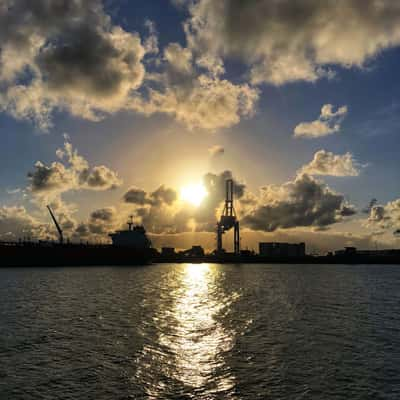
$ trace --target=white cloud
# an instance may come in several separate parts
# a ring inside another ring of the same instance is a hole
[[[149,91],[149,101],[144,101],[138,97],[134,103],[133,108],[136,110],[149,115],[160,112],[173,116],[178,121],[184,124],[191,130],[198,128],[213,131],[218,129],[230,127],[240,122],[241,116],[248,117],[253,115],[254,111],[254,105],[258,98],[258,92],[247,85],[237,86],[226,80],[213,79],[206,76],[200,76],[193,81],[193,86],[191,90],[187,90],[179,87],[166,87],[163,92],[152,90]]]
[[[45,226],[41,224],[37,219],[30,215],[24,207],[20,206],[0,206],[0,240],[15,240],[21,238],[30,238],[44,236],[47,232]]]
[[[72,146],[70,142],[64,142],[64,149],[57,149],[56,154],[60,161],[55,161],[48,165],[38,161],[34,166],[34,171],[28,173],[29,185],[29,190],[36,196],[52,199],[56,198],[61,194],[68,191],[85,189],[90,190],[106,190],[113,189],[123,184],[116,172],[103,165],[91,167],[86,159],[79,154]]]
[[[149,75],[149,79],[153,79],[153,85],[149,84],[146,96],[138,95],[132,99],[131,108],[139,112],[149,115],[156,113],[164,113],[172,116],[178,121],[184,124],[190,129],[200,129],[213,131],[230,127],[240,122],[241,118],[250,117],[254,114],[260,91],[246,84],[235,84],[225,79],[220,78],[215,72],[216,65],[209,65],[203,58],[203,72],[194,63],[194,58],[191,50],[176,43],[168,44],[164,52],[160,74]]]
[[[334,153],[323,150],[320,150],[315,153],[312,161],[302,167],[300,172],[311,175],[340,176],[358,176],[360,173],[360,165],[349,152],[342,155],[335,155]]]
[[[211,157],[215,157],[223,155],[225,152],[225,150],[223,146],[219,145],[214,145],[208,149],[208,151]]]
[[[303,1],[283,0],[277,1],[269,0],[249,1],[227,0],[179,0],[179,5],[187,5],[191,17],[185,23],[187,38],[190,47],[200,54],[207,54],[209,59],[228,58],[237,58],[250,67],[250,77],[253,84],[267,82],[279,85],[299,80],[314,81],[322,77],[331,77],[334,73],[333,68],[338,65],[345,68],[356,67],[361,68],[382,50],[400,45],[400,4],[392,0],[347,0],[329,1],[311,0]]]
[[[314,121],[310,122],[302,122],[297,125],[294,130],[294,137],[314,138],[323,137],[337,132],[341,129],[341,124],[348,111],[347,106],[342,106],[338,108],[336,112],[333,110],[333,106],[331,104],[327,104],[322,106],[320,115],[318,119]]]
[[[375,204],[370,208],[370,212],[369,217],[367,221],[367,226],[384,230],[398,235],[400,227],[400,199],[396,199],[396,200],[389,202],[385,205]]]

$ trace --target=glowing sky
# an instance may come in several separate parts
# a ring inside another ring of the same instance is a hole
[[[154,243],[185,247],[200,243],[211,249],[214,245],[215,216],[224,197],[224,180],[232,177],[236,184],[236,207],[242,223],[242,245],[256,248],[258,240],[306,241],[309,248],[322,251],[352,244],[360,247],[399,246],[400,223],[399,120],[400,104],[400,3],[390,0],[293,1],[181,0],[130,1],[126,0],[0,0],[0,240],[22,237],[55,237],[45,206],[49,202],[62,222],[66,235],[75,240],[105,240],[107,233],[121,227],[131,213],[152,234]],[[204,199],[196,201],[196,193]]]

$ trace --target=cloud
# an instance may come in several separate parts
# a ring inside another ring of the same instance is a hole
[[[48,233],[45,225],[40,223],[37,219],[30,215],[24,207],[20,206],[0,206],[0,240],[13,240],[26,238],[43,237]]]
[[[208,149],[208,151],[211,157],[215,157],[222,156],[225,152],[225,148],[219,145],[214,145]]]
[[[146,52],[137,33],[128,33],[120,27],[113,25],[109,16],[105,13],[100,0],[49,1],[45,0],[6,0],[0,7],[0,85],[1,89],[0,108],[18,118],[34,120],[41,128],[46,129],[51,125],[50,114],[55,109],[64,109],[76,116],[94,120],[98,120],[105,114],[114,112],[124,108],[131,93],[142,85],[145,73],[143,61]]]
[[[193,72],[192,58],[193,58],[192,52],[187,48],[183,48],[180,44],[176,43],[171,43],[165,48],[164,53],[164,58],[169,68],[169,73],[172,74],[175,72],[178,74],[187,75],[191,75]]]
[[[124,203],[136,204],[141,206],[146,205],[158,206],[164,203],[170,206],[177,198],[177,193],[174,189],[166,187],[165,185],[161,185],[160,187],[153,192],[148,194],[147,192],[141,189],[134,187],[130,188],[123,196]]]
[[[320,150],[315,153],[312,161],[302,167],[300,173],[312,175],[339,176],[341,177],[350,176],[358,176],[360,173],[360,165],[349,152],[342,155],[335,155],[334,153],[323,150]]]
[[[121,228],[126,219],[122,223],[122,219],[126,217],[125,212],[119,212],[114,206],[110,206],[97,209],[92,211],[86,221],[81,222],[75,225],[73,230],[69,232],[72,241],[82,241],[82,240],[94,242],[109,242],[110,240],[108,234],[116,230]]]
[[[69,112],[72,116],[97,121],[108,115],[123,110],[131,110],[148,115],[156,113],[168,114],[191,129],[215,130],[230,127],[238,123],[242,117],[252,117],[258,97],[258,90],[247,84],[236,84],[218,76],[224,71],[220,63],[205,56],[193,58],[192,50],[177,43],[169,43],[160,56],[156,27],[152,21],[144,21],[148,32],[142,40],[137,33],[125,31],[122,27],[113,23],[110,16],[106,14],[101,0],[48,1],[44,0],[6,0],[0,7],[0,111],[7,112],[15,118],[33,121],[41,130],[48,130],[52,125],[52,115],[55,110]]]
[[[165,185],[161,185],[159,188],[150,194],[150,204],[157,206],[157,205],[162,204],[164,203],[168,205],[172,205],[177,199],[177,193],[174,189],[166,187]]]
[[[390,231],[396,235],[396,233],[400,228],[400,199],[396,199],[396,200],[389,202],[385,205],[381,205],[373,203],[370,212],[366,225],[370,227],[381,229],[386,231]]]
[[[311,122],[302,122],[295,127],[294,132],[294,137],[314,138],[326,136],[335,133],[339,131],[341,127],[341,124],[348,111],[347,106],[343,106],[338,108],[336,112],[333,111],[333,106],[330,104],[325,104],[321,109],[320,117],[316,120]]]
[[[117,213],[115,207],[108,207],[104,208],[98,209],[91,213],[90,218],[88,224],[90,234],[101,235],[106,235],[111,232],[112,232],[114,227],[117,222]]]
[[[244,195],[246,186],[233,178],[232,171],[225,171],[219,174],[208,173],[203,176],[203,183],[208,194],[199,207],[194,207],[180,200],[177,192],[173,189],[162,185],[154,191],[149,193],[141,189],[133,187],[126,192],[123,197],[124,202],[133,206],[132,211],[136,218],[142,222],[150,232],[158,234],[172,234],[191,231],[202,232],[214,232],[216,223],[217,213],[220,209],[221,205],[225,198],[225,183],[227,179],[234,179],[234,192],[236,199],[241,199]]]
[[[354,215],[356,211],[354,207],[346,201],[343,195],[334,191],[322,182],[306,174],[300,174],[293,180],[280,185],[270,185],[262,188],[259,195],[254,195],[246,189],[246,185],[234,179],[235,208],[243,226],[252,230],[271,232],[276,230],[303,227],[310,227],[317,229],[326,228],[347,218]],[[203,182],[208,194],[199,207],[193,207],[176,197],[169,204],[165,200],[154,202],[154,193],[148,193],[143,190],[135,188],[127,192],[124,197],[133,207],[132,214],[145,225],[149,232],[156,234],[174,234],[193,231],[198,232],[215,232],[216,221],[222,211],[223,204],[225,197],[225,180],[234,178],[231,171],[225,171],[220,174],[209,173],[204,175]]]
[[[86,159],[81,156],[72,146],[70,142],[64,142],[64,149],[58,149],[56,155],[62,161],[55,161],[48,165],[45,164],[40,161],[36,162],[34,166],[34,170],[28,173],[29,185],[29,190],[35,195],[42,197],[46,197],[53,198],[67,191],[84,189],[89,190],[108,190],[113,189],[123,184],[116,172],[103,165],[91,167]]]
[[[156,113],[164,113],[170,115],[190,129],[200,129],[213,131],[230,127],[240,122],[241,118],[250,117],[255,113],[255,105],[259,97],[258,90],[246,84],[235,84],[227,80],[214,75],[209,66],[201,71],[194,65],[192,51],[176,43],[170,43],[164,51],[164,57],[161,61],[161,73],[150,75],[149,80],[153,79],[153,86],[151,82],[146,86],[145,95],[137,95],[132,99],[131,106],[134,110],[149,115]]]
[[[123,198],[124,202],[133,204],[142,205],[148,204],[149,200],[147,197],[147,193],[142,189],[136,188],[137,187],[132,187],[124,194]]]
[[[261,189],[261,193],[258,203],[248,211],[242,220],[243,224],[251,229],[256,230],[271,232],[280,228],[309,227],[322,228],[341,221],[343,217],[355,214],[354,208],[346,203],[343,195],[335,192],[323,183],[305,174],[300,174],[295,179],[280,186],[273,185],[269,185]]]
[[[355,0],[321,1],[317,0],[299,1],[285,0],[275,1],[269,0],[249,1],[227,0],[216,1],[210,0],[174,0],[178,4],[187,6],[190,16],[184,25],[189,46],[199,54],[207,54],[209,59],[232,58],[238,59],[249,66],[249,75],[253,84],[267,82],[278,85],[300,80],[313,82],[322,77],[330,77],[334,75],[334,67],[339,66],[345,68],[363,68],[366,63],[382,51],[400,45],[400,4],[391,0]]]
[[[378,201],[376,198],[372,198],[368,204],[362,211],[365,214],[370,214],[371,211],[374,206],[377,205]]]

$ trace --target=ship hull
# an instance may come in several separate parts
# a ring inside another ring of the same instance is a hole
[[[139,250],[130,248],[107,246],[82,246],[78,245],[50,246],[10,245],[2,245],[0,248],[0,267],[28,266],[44,266],[48,267],[65,266],[86,266],[141,265],[151,263],[152,255],[152,249],[147,249]]]

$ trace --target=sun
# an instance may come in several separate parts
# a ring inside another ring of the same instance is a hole
[[[200,205],[204,199],[208,194],[207,190],[206,189],[203,184],[199,183],[201,184],[192,184],[182,187],[180,191],[180,196],[183,201],[187,202],[196,207]]]

